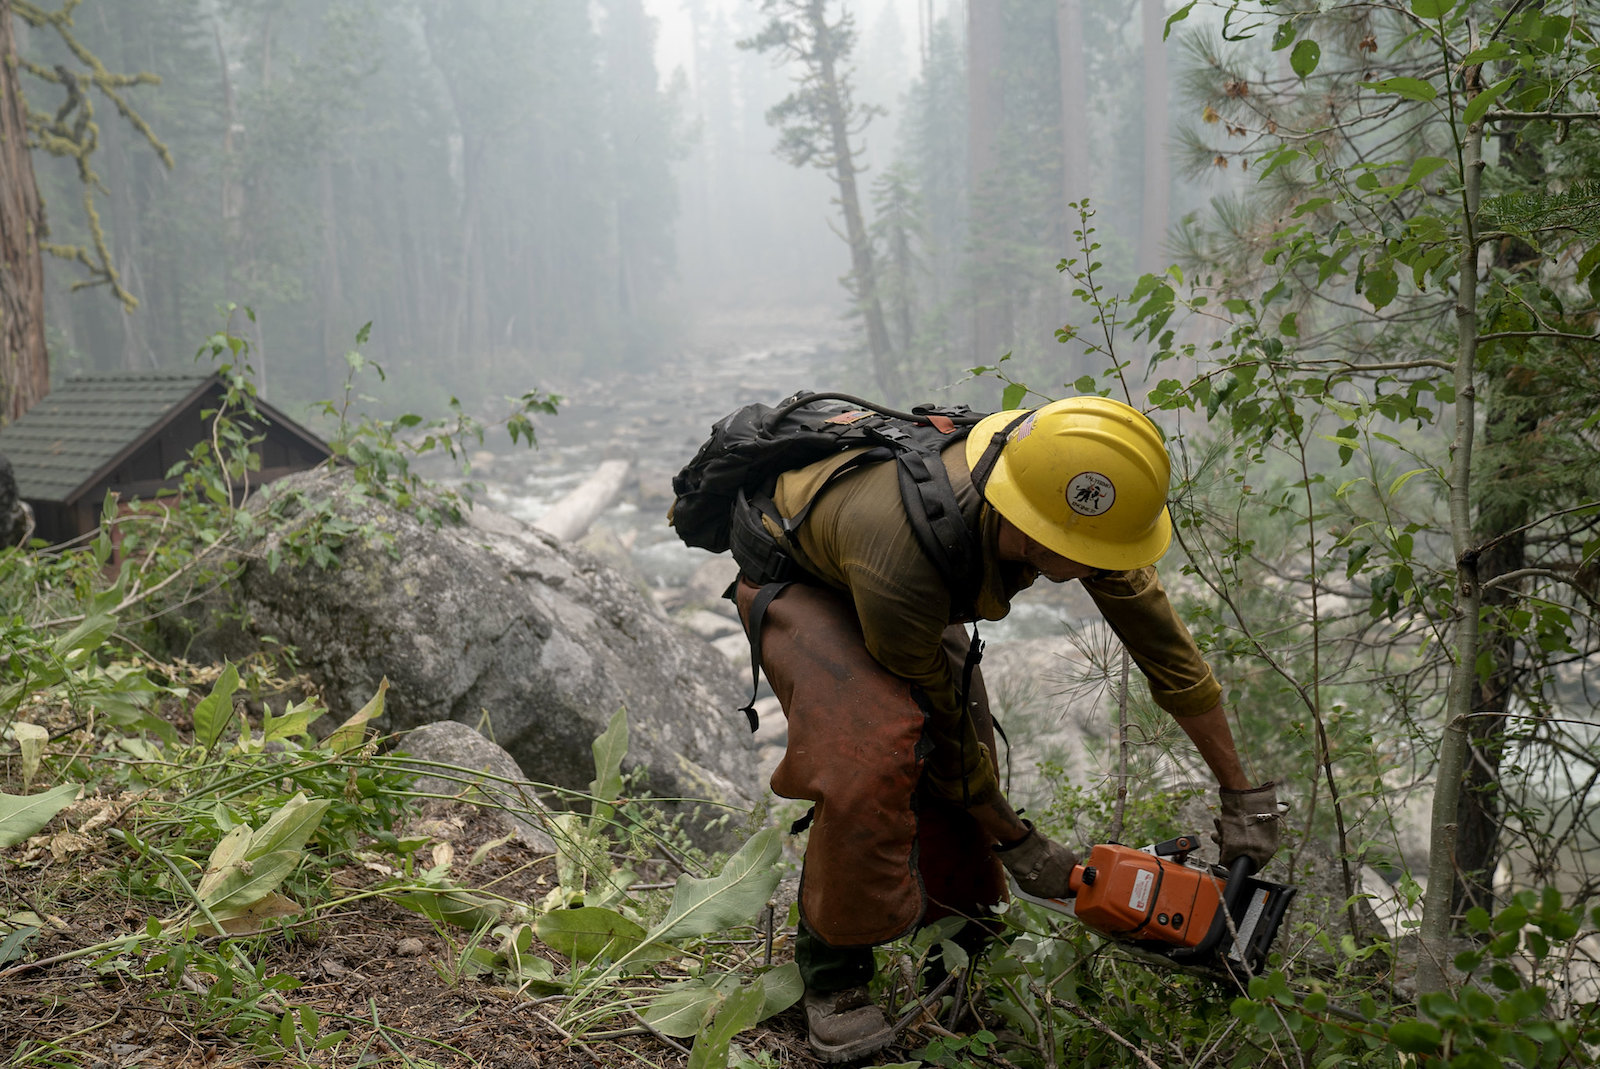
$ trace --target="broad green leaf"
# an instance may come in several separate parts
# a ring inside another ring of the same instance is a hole
[[[359,747],[365,740],[365,725],[371,720],[383,714],[386,694],[389,684],[386,676],[381,679],[376,693],[361,709],[342,724],[324,740],[324,748],[335,754]]]
[[[70,664],[80,663],[88,652],[99,648],[117,627],[117,620],[108,614],[96,614],[88,616],[70,631],[55,641],[52,648],[57,657]]]
[[[611,719],[606,730],[591,743],[597,777],[590,784],[590,792],[597,800],[594,806],[594,816],[604,821],[612,816],[613,810],[609,803],[614,802],[620,794],[622,787],[621,763],[627,752],[629,744],[629,733],[626,707],[618,709]]]
[[[1391,497],[1396,493],[1408,482],[1417,475],[1426,473],[1432,470],[1427,468],[1420,468],[1406,472],[1394,480],[1389,487],[1388,493]]]
[[[709,879],[699,879],[685,874],[679,878],[669,912],[651,938],[674,939],[707,935],[733,926],[750,922],[766,904],[780,879],[776,864],[780,854],[780,831],[775,828],[767,828],[757,833],[729,860],[721,873]]]
[[[0,793],[0,850],[24,841],[45,827],[55,815],[76,799],[80,789],[80,784],[67,783],[36,795],[17,796]]]
[[[42,927],[17,924],[2,926],[6,932],[3,939],[0,939],[0,965],[22,958],[24,954],[23,945],[40,931]]]
[[[567,985],[558,978],[551,961],[536,955],[527,954],[511,958],[501,957],[502,967],[508,981],[528,990],[541,994],[552,994],[567,990]]]
[[[271,742],[277,740],[303,737],[308,734],[310,724],[324,714],[325,710],[308,701],[303,703],[290,703],[281,716],[276,716],[268,712],[263,719],[263,742]]]
[[[1480,64],[1511,56],[1515,51],[1509,43],[1503,40],[1495,40],[1484,46],[1469,52],[1461,58],[1459,62],[1462,67]]]
[[[947,939],[940,941],[938,945],[942,959],[947,969],[952,972],[968,968],[970,960],[966,950],[952,940]]]
[[[222,878],[205,894],[200,895],[200,901],[208,907],[235,909],[249,907],[275,891],[300,862],[303,855],[297,851],[281,851],[250,860],[241,859],[224,871]]]
[[[671,947],[647,944],[647,934],[641,926],[613,910],[590,906],[573,909],[556,909],[541,915],[535,922],[536,933],[546,945],[574,961],[590,961],[599,958],[618,960],[630,954],[633,961],[661,961],[673,955]]]
[[[1462,121],[1469,126],[1482,118],[1500,95],[1524,76],[1519,72],[1486,88],[1469,102],[1462,115]]]
[[[1437,1050],[1442,1038],[1440,1030],[1432,1024],[1415,1020],[1401,1020],[1392,1025],[1389,1030],[1389,1039],[1399,1050],[1414,1054],[1429,1053]]]
[[[1403,185],[1407,188],[1416,186],[1419,182],[1438,169],[1448,165],[1448,161],[1438,157],[1425,156],[1415,160]]]
[[[236,870],[245,856],[253,831],[248,824],[238,824],[225,834],[211,853],[195,893],[209,905],[208,895],[217,888],[230,872]]]
[[[48,922],[37,913],[31,910],[24,910],[0,917],[0,932],[10,932],[20,928],[32,928],[41,930],[47,926]]]
[[[40,767],[42,756],[49,740],[49,732],[39,725],[23,722],[16,722],[13,727],[20,753],[24,790],[31,790],[32,783]]]
[[[1361,87],[1372,89],[1378,92],[1398,95],[1406,99],[1426,102],[1433,101],[1437,96],[1437,91],[1433,85],[1420,79],[1409,77],[1395,77],[1373,82],[1360,82]]]
[[[640,1014],[648,1024],[664,1034],[677,1038],[688,1038],[696,1035],[707,1026],[727,997],[730,988],[737,988],[737,975],[725,974],[714,978],[701,978],[671,985]]]
[[[566,985],[557,978],[554,967],[550,961],[531,952],[530,948],[535,935],[532,925],[521,923],[514,926],[502,926],[494,930],[503,937],[497,953],[501,969],[509,982],[542,994],[555,993],[566,989]]]
[[[1367,270],[1363,280],[1362,291],[1375,310],[1383,309],[1394,300],[1398,293],[1398,277],[1392,266],[1385,263],[1376,265]]]
[[[216,744],[233,713],[232,698],[240,682],[236,667],[230,663],[226,665],[221,675],[208,695],[198,703],[193,713],[193,719],[196,741],[206,750],[211,750]]]
[[[1417,17],[1427,20],[1437,20],[1454,8],[1456,0],[1411,0],[1411,9]]]
[[[301,851],[307,840],[319,825],[324,814],[332,801],[328,799],[308,800],[303,792],[297,794],[277,810],[262,828],[252,835],[244,857],[249,860],[276,851]]]
[[[474,931],[499,923],[504,913],[503,903],[460,890],[450,889],[441,891],[423,890],[403,892],[391,896],[396,904],[440,922]]]
[[[1012,410],[1020,408],[1027,394],[1027,387],[1019,383],[1010,383],[1003,389],[1001,404],[1001,410]]]
[[[799,1002],[804,992],[804,983],[796,963],[791,961],[776,967],[762,974],[765,996],[759,1019],[765,1020]]]
[[[482,843],[475,849],[467,865],[468,870],[474,868],[492,851],[518,838],[519,834],[517,830],[513,829],[502,836]]]
[[[759,977],[753,984],[730,995],[716,1013],[709,1025],[697,1035],[688,1060],[688,1069],[726,1069],[728,1058],[728,1047],[735,1035],[755,1025],[759,1020],[765,997],[763,980]]]
[[[1305,39],[1297,43],[1291,53],[1290,60],[1291,67],[1295,74],[1303,81],[1314,71],[1320,62],[1321,50],[1319,45],[1315,40]]]

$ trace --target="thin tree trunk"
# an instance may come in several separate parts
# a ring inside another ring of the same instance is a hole
[[[1474,687],[1473,715],[1466,727],[1468,751],[1457,810],[1456,868],[1459,876],[1452,898],[1452,917],[1457,917],[1473,906],[1494,908],[1493,877],[1500,858],[1500,837],[1503,814],[1500,790],[1500,771],[1506,724],[1505,714],[1512,695],[1516,635],[1506,626],[1503,615],[1521,596],[1517,590],[1497,586],[1483,593],[1482,606],[1493,611],[1479,642],[1479,657],[1487,657],[1490,671]],[[1484,580],[1519,569],[1525,564],[1525,536],[1519,533],[1502,538],[1477,558],[1477,575]],[[1499,516],[1501,522],[1479,523],[1473,532],[1480,543],[1526,522],[1525,509],[1521,522],[1511,522],[1515,517]]]
[[[1452,545],[1456,563],[1455,639],[1430,823],[1428,881],[1419,936],[1418,994],[1445,990],[1457,860],[1458,816],[1463,774],[1470,749],[1469,731],[1477,688],[1476,662],[1479,645],[1479,618],[1482,594],[1473,537],[1471,482],[1474,436],[1478,310],[1477,306],[1478,258],[1477,218],[1481,195],[1482,119],[1468,126],[1460,150],[1463,208],[1457,303],[1458,343],[1454,370],[1455,402],[1455,436],[1452,444],[1449,507]]]
[[[1063,218],[1068,234],[1079,221],[1078,213],[1069,206],[1089,196],[1088,137],[1087,109],[1088,91],[1083,57],[1082,0],[1058,0],[1056,18],[1060,83],[1063,192]]]
[[[49,391],[48,357],[44,339],[44,303],[43,270],[39,244],[46,227],[29,151],[25,118],[26,110],[18,82],[10,0],[0,0],[0,345],[0,425],[18,418]]]
[[[1460,879],[1454,891],[1452,915],[1458,918],[1473,906],[1494,910],[1494,874],[1501,856],[1504,809],[1500,780],[1507,719],[1517,677],[1515,658],[1521,629],[1513,628],[1507,615],[1522,595],[1519,585],[1490,587],[1483,593],[1483,622],[1478,663],[1488,669],[1481,675],[1467,734],[1470,747],[1457,814],[1457,867]],[[1512,444],[1527,439],[1537,431],[1539,414],[1522,394],[1520,378],[1510,374],[1487,390],[1483,399],[1485,440],[1507,458],[1488,480],[1495,487],[1520,486],[1530,473]],[[1476,563],[1482,582],[1523,569],[1526,559],[1529,502],[1524,496],[1495,493],[1480,501],[1473,531],[1476,543],[1484,547]],[[1503,131],[1498,138],[1499,164],[1537,182],[1545,164],[1538,149],[1515,132]],[[1536,282],[1543,259],[1535,247],[1519,240],[1496,242],[1493,254],[1496,268]]]
[[[1139,245],[1136,256],[1136,270],[1154,271],[1159,269],[1169,216],[1171,179],[1168,155],[1168,66],[1163,37],[1165,28],[1166,10],[1163,0],[1141,0],[1143,87],[1143,158]]]
[[[322,341],[326,368],[335,366],[326,359],[343,350],[348,340],[340,336],[345,303],[343,294],[338,245],[338,222],[332,161],[325,154],[319,162],[319,183],[323,255],[322,274]],[[331,390],[335,384],[330,382],[325,384]]]
[[[986,363],[997,357],[1006,342],[1004,295],[995,291],[991,253],[982,239],[984,192],[996,168],[996,136],[1004,120],[1003,84],[1001,79],[1004,28],[1002,7],[998,0],[968,0],[968,183],[972,242],[977,257],[974,293],[974,359]]]
[[[831,33],[826,21],[825,0],[813,0],[808,9],[808,16],[817,41],[818,72],[827,108],[834,162],[834,176],[846,225],[846,237],[851,251],[854,294],[866,325],[868,343],[878,387],[887,396],[894,396],[893,352],[877,285],[877,272],[874,253],[864,220],[858,188],[858,179],[841,85],[835,63],[834,47],[830,40]]]

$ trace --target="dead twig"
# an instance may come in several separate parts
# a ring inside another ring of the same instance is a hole
[[[650,1024],[639,1014],[635,1011],[629,1010],[630,1016],[638,1022],[642,1029],[663,1043],[686,1055],[690,1053],[689,1049],[663,1033]]]
[[[1162,1069],[1161,1066],[1130,1041],[1120,1035],[1095,1016],[1074,1003],[1061,998],[1051,997],[1050,1002],[1061,1006],[1122,1046],[1129,1051],[1144,1065],[1151,1069]]]

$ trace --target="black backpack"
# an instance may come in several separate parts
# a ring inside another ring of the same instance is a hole
[[[718,552],[731,551],[743,574],[761,587],[750,608],[752,695],[743,710],[753,732],[759,726],[754,708],[761,662],[761,620],[770,601],[802,572],[760,521],[763,514],[788,534],[796,530],[809,512],[810,503],[795,517],[782,518],[771,499],[778,475],[846,450],[869,446],[831,475],[828,482],[869,463],[897,461],[902,503],[921,548],[941,571],[957,604],[972,607],[982,578],[981,544],[963,517],[939,454],[944,447],[963,439],[983,416],[964,406],[919,405],[908,413],[885,408],[846,394],[820,394],[801,391],[774,406],[752,403],[719,420],[692,460],[673,478],[674,501],[667,518],[685,544]],[[972,474],[980,489],[999,452],[1004,433],[997,434]],[[962,674],[963,706],[973,670],[981,656],[981,643],[974,637]]]
[[[800,392],[773,406],[752,403],[719,420],[692,460],[673,478],[674,501],[667,518],[685,544],[717,552],[731,550],[743,573],[759,585],[793,579],[797,569],[760,522],[763,513],[788,533],[800,527],[810,507],[791,518],[781,518],[771,500],[777,476],[846,450],[868,447],[831,476],[829,482],[861,466],[893,459],[897,462],[903,505],[920,545],[948,580],[953,596],[970,601],[982,576],[978,540],[963,518],[938,453],[963,438],[982,417],[967,406],[919,405],[907,414],[847,395]]]

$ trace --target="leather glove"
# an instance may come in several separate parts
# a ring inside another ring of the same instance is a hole
[[[1025,837],[1013,843],[995,848],[996,854],[1022,890],[1031,895],[1050,898],[1065,898],[1070,896],[1069,879],[1079,860],[1075,852],[1051,840],[1034,830],[1031,822],[1026,822],[1030,832]]]
[[[1249,790],[1220,789],[1221,814],[1216,820],[1212,840],[1219,845],[1221,862],[1225,867],[1241,856],[1249,856],[1260,871],[1278,849],[1280,815],[1275,782],[1270,782]]]

